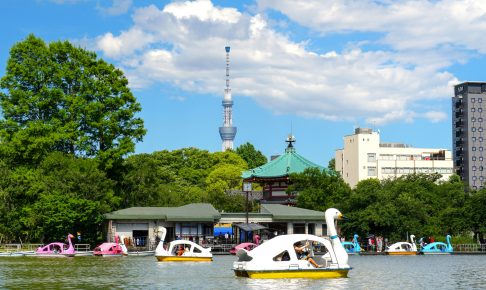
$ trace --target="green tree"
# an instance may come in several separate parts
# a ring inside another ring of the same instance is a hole
[[[471,229],[474,233],[477,239],[482,243],[486,243],[485,235],[486,231],[486,189],[482,189],[472,193],[468,203],[469,214],[467,216],[471,222]]]
[[[262,165],[266,164],[268,160],[267,159],[262,153],[261,151],[255,149],[255,148],[251,143],[247,142],[247,143],[241,145],[236,149],[236,153],[240,156],[247,162],[249,170],[250,169],[255,168]]]
[[[290,175],[290,181],[291,183],[287,190],[287,193],[297,192],[297,206],[304,208],[322,211],[324,211],[328,208],[333,207],[341,208],[345,200],[349,197],[351,190],[341,177],[328,170],[320,170],[317,168],[307,168],[303,173],[293,174]]]
[[[128,81],[120,70],[98,58],[95,53],[74,46],[66,41],[53,42],[49,44],[30,34],[25,40],[14,45],[10,51],[6,74],[0,81],[0,88],[7,90],[0,93],[0,104],[3,110],[3,118],[0,122],[0,137],[2,141],[2,153],[18,163],[37,163],[50,152],[59,151],[85,157],[97,157],[108,168],[127,154],[134,151],[136,141],[141,141],[145,133],[142,120],[134,116],[142,109],[128,87]]]

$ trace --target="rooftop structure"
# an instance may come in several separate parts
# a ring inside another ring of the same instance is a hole
[[[247,171],[243,172],[242,177],[245,182],[254,182],[262,184],[263,188],[263,196],[262,203],[266,202],[275,203],[293,203],[292,199],[296,196],[291,196],[289,197],[285,191],[288,187],[290,173],[302,173],[305,169],[314,167],[324,171],[325,168],[308,160],[297,153],[293,145],[296,141],[294,136],[289,136],[286,141],[288,144],[284,154],[279,156],[267,163],[259,167],[254,168]]]
[[[348,183],[351,187],[355,187],[359,181],[370,178],[384,179],[398,177],[406,174],[419,173],[438,173],[442,175],[442,179],[446,181],[453,172],[453,164],[451,151],[445,149],[423,148],[413,148],[412,146],[400,143],[380,143],[380,137],[379,133],[367,128],[357,128],[354,134],[345,136],[344,139],[344,148],[336,150],[335,161],[335,168],[341,175],[346,183]]]
[[[225,49],[226,53],[226,87],[224,91],[224,97],[222,103],[224,109],[223,112],[223,126],[219,127],[219,131],[222,142],[222,151],[225,151],[229,149],[233,150],[233,142],[237,131],[236,127],[232,126],[232,108],[233,104],[230,85],[229,72],[229,59],[230,47],[226,45]]]

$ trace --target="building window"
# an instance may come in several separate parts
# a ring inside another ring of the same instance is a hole
[[[477,178],[478,177],[474,176],[472,178],[473,181],[477,180]]]
[[[476,161],[476,156],[473,156],[472,159],[472,161]]]
[[[483,128],[481,127],[479,127],[478,130],[479,132],[483,132]]]
[[[485,179],[483,178],[485,177],[481,176],[480,175],[479,180],[483,181]]]
[[[472,148],[472,151],[476,151],[476,147],[474,145]]]
[[[476,127],[472,127],[471,130],[472,132],[476,132]]]
[[[483,122],[483,118],[479,117],[478,120],[478,122]]]
[[[483,151],[483,147],[479,147],[479,151]]]
[[[368,162],[375,162],[376,160],[376,153],[370,153],[366,154],[368,155]]]
[[[472,142],[476,142],[476,137],[472,137]]]
[[[478,112],[482,113],[481,112],[484,110],[482,108],[478,108]]]
[[[483,166],[480,166],[479,169],[479,171],[483,171]]]
[[[478,98],[478,103],[482,103],[482,98]]]
[[[475,108],[471,108],[471,112],[475,112]]]
[[[471,102],[474,103],[475,102],[475,98],[471,98]]]
[[[479,142],[483,142],[483,137],[479,137]]]
[[[368,167],[368,176],[376,176],[376,167]]]
[[[471,120],[472,122],[476,122],[476,118],[474,117],[472,117]]]
[[[475,167],[474,165],[472,168],[472,171],[476,171],[477,169],[476,165]]]
[[[479,161],[483,161],[483,157],[481,155],[479,158]]]

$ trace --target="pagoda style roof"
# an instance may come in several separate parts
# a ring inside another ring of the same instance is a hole
[[[292,144],[294,141],[293,136],[286,140],[289,144],[286,149],[284,154],[269,162],[261,166],[243,172],[242,177],[244,179],[267,179],[283,177],[289,176],[292,173],[302,173],[305,169],[310,168],[317,168],[320,170],[324,170],[325,168],[310,161],[298,154]]]

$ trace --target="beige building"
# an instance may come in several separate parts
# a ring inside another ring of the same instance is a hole
[[[354,135],[348,135],[344,137],[344,148],[336,150],[335,161],[336,170],[341,174],[343,178],[351,187],[355,187],[359,181],[370,178],[376,178],[380,180],[397,177],[407,174],[416,173],[438,173],[442,175],[442,180],[447,180],[453,173],[453,162],[450,150],[425,148],[414,148],[408,145],[397,143],[380,143],[380,137],[379,133],[367,128],[356,128]]]

